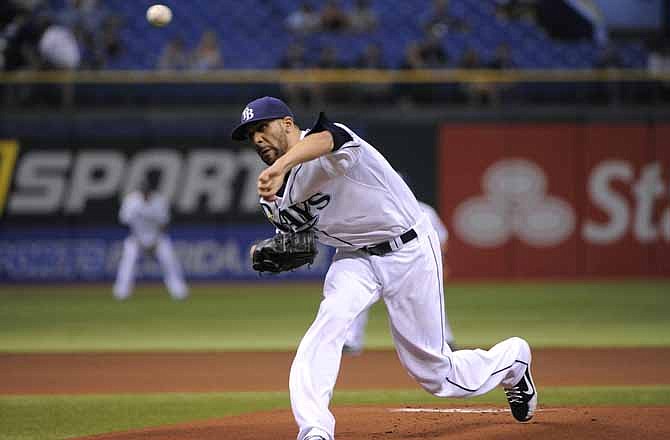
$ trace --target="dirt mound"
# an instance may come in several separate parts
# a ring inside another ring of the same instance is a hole
[[[652,439],[669,438],[670,432],[666,421],[670,416],[670,407],[633,408],[616,407],[602,408],[541,408],[531,423],[522,424],[515,422],[508,410],[500,407],[460,406],[389,408],[363,407],[337,407],[333,409],[337,422],[337,440],[383,440],[403,439],[466,440],[511,439],[519,440],[598,439]],[[81,438],[80,440],[258,440],[294,439],[297,431],[291,413],[287,410],[248,414],[197,423],[167,426]]]

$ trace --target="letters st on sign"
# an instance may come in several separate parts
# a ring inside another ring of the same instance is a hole
[[[453,275],[473,277],[615,275],[670,275],[670,147],[661,132],[670,135],[670,126],[638,124],[447,124],[442,129],[440,140],[440,212],[452,233],[450,241],[450,268]]]

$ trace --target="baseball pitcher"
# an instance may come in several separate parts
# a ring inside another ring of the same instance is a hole
[[[295,251],[303,261],[310,234],[323,244],[335,247],[336,251],[324,282],[323,297],[316,318],[301,341],[291,367],[289,382],[291,405],[299,429],[298,440],[335,440],[335,419],[328,406],[339,371],[346,334],[355,319],[380,298],[385,302],[394,343],[402,365],[425,390],[439,397],[465,397],[481,395],[500,385],[504,387],[513,416],[520,422],[531,420],[537,404],[537,393],[530,374],[531,351],[527,341],[517,337],[504,340],[488,350],[463,350],[452,352],[446,340],[441,251],[437,234],[410,189],[379,152],[345,125],[332,122],[322,113],[309,131],[299,128],[289,107],[278,98],[262,97],[249,103],[242,112],[241,121],[232,133],[233,140],[251,140],[261,158],[268,166],[258,177],[258,190],[265,214],[281,233],[293,238],[260,242],[252,251],[254,267],[280,267],[273,260],[281,261]]]

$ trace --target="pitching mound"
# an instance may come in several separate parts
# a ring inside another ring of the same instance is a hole
[[[522,424],[515,422],[507,409],[498,407],[464,406],[387,408],[358,406],[360,407],[337,407],[333,410],[337,419],[337,440],[413,439],[460,440],[515,439],[543,440],[633,439],[655,439],[666,438],[670,435],[666,421],[670,416],[670,407],[634,408],[541,408],[531,423]],[[242,415],[197,423],[167,426],[81,438],[80,440],[267,440],[295,439],[296,429],[290,410],[277,411]]]

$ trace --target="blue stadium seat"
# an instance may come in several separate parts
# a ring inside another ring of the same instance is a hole
[[[284,19],[301,4],[302,0],[248,0],[241,2],[230,0],[193,0],[187,1],[163,0],[174,12],[174,23],[164,28],[152,28],[144,18],[145,9],[154,1],[107,0],[102,2],[109,12],[120,15],[124,20],[121,35],[123,50],[119,58],[111,62],[110,67],[121,69],[151,69],[155,67],[163,47],[173,38],[181,37],[188,48],[193,48],[205,30],[214,30],[220,38],[225,68],[275,68],[287,46],[298,38],[288,33],[284,26]],[[500,21],[495,17],[495,0],[452,0],[449,5],[451,14],[469,23],[470,31],[466,33],[450,32],[442,39],[451,59],[450,66],[457,65],[464,51],[471,47],[478,51],[482,61],[490,59],[500,43],[508,43],[512,49],[513,58],[519,68],[589,68],[599,52],[591,41],[565,43],[551,40],[538,25],[522,21]],[[377,12],[379,21],[378,30],[364,35],[324,34],[307,38],[309,53],[315,57],[322,45],[336,45],[345,64],[351,64],[369,42],[382,42],[386,62],[390,66],[398,66],[402,61],[407,43],[424,38],[423,21],[429,16],[433,6],[431,0],[373,0],[371,4]],[[622,57],[627,67],[645,67],[647,55],[641,44],[633,43],[620,46]],[[66,0],[50,0],[51,9],[58,11],[64,7]],[[355,0],[343,0],[342,5],[346,10],[352,7]],[[313,0],[314,5],[322,4]]]

